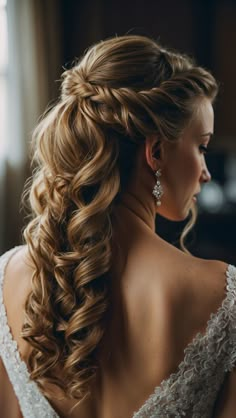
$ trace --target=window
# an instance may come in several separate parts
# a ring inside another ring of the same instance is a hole
[[[0,158],[4,154],[5,150],[6,139],[7,129],[7,93],[8,71],[8,42],[7,13],[6,7],[7,5],[7,0],[0,0],[0,52],[1,50],[0,59],[0,133],[1,131],[0,138]]]

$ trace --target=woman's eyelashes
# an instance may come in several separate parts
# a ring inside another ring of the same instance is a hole
[[[200,152],[205,154],[206,153],[209,151],[207,146],[206,145],[202,145],[202,143],[199,147]]]

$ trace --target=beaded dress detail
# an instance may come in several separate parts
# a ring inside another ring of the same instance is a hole
[[[176,372],[172,374],[157,387],[138,412],[134,413],[133,418],[210,418],[217,395],[226,373],[234,368],[236,360],[236,268],[229,264],[226,274],[226,296],[217,312],[211,315],[204,334],[198,333],[184,351],[184,358]],[[7,320],[3,299],[3,285],[5,269],[10,258],[20,247],[15,247],[0,257],[0,355],[18,400],[24,418],[60,418],[42,393],[36,383],[31,380],[25,362],[21,360],[16,343],[13,339]]]

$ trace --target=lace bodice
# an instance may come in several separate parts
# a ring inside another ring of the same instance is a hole
[[[138,412],[134,413],[133,418],[168,418],[177,417],[210,418],[213,406],[219,389],[227,372],[233,368],[236,360],[236,268],[229,265],[226,274],[227,281],[225,298],[217,312],[212,314],[208,322],[205,334],[198,333],[193,340],[186,348],[184,354],[184,359],[179,366],[177,371],[159,385]],[[5,268],[10,258],[20,247],[16,247],[0,257],[0,354],[19,403],[24,418],[60,418],[40,391],[36,383],[31,380],[25,363],[21,360],[16,343],[13,339],[7,320],[6,312],[3,301],[3,284]]]

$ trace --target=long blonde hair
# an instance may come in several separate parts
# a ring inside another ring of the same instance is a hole
[[[112,210],[126,186],[133,169],[137,149],[147,135],[156,133],[164,140],[174,141],[178,139],[192,116],[197,97],[208,97],[213,101],[217,92],[217,85],[212,75],[185,56],[165,49],[153,40],[140,36],[124,36],[107,40],[91,47],[78,63],[63,74],[61,97],[56,105],[46,113],[35,130],[33,138],[35,168],[31,185],[26,188],[33,216],[24,231],[24,235],[34,266],[31,291],[25,307],[26,315],[22,335],[33,346],[29,361],[31,376],[42,388],[50,381],[61,387],[66,395],[81,400],[87,395],[98,366],[98,355],[105,328],[106,315],[109,307],[109,272],[111,265]]]

